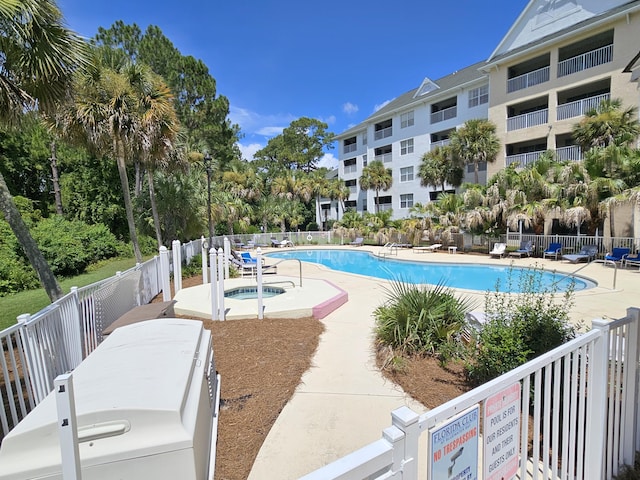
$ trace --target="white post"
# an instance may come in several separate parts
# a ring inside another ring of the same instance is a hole
[[[218,302],[219,320],[225,321],[224,293],[224,269],[225,257],[224,252],[221,247],[218,251]],[[228,269],[228,262],[227,267]]]
[[[231,255],[231,247],[229,239],[225,236],[223,241],[224,255],[224,278],[226,279],[230,278],[229,267],[229,259]]]
[[[638,405],[636,401],[636,389],[638,366],[638,338],[640,338],[640,308],[627,308],[627,316],[633,320],[628,326],[628,338],[623,345],[625,345],[625,362],[623,371],[625,375],[624,384],[625,402],[626,406],[625,413],[626,418],[622,419],[621,423],[624,427],[623,448],[623,462],[627,465],[633,465],[637,442],[639,437],[637,428],[638,416]]]
[[[257,290],[258,310],[258,319],[263,319],[263,290],[262,267],[262,252],[260,247],[258,247],[256,253],[256,263]]]
[[[211,269],[210,274],[211,281],[210,286],[211,314],[212,320],[219,320],[218,301],[218,284],[217,271],[216,252],[215,248],[209,248],[209,256]]]
[[[163,292],[163,301],[170,301],[171,299],[170,275],[169,268],[169,262],[168,251],[165,246],[161,246],[159,250],[160,258],[161,283],[161,287]]]
[[[586,441],[585,448],[585,461],[584,470],[587,480],[596,480],[601,479],[604,471],[604,463],[606,435],[607,401],[609,353],[609,339],[610,321],[595,318],[592,322],[592,328],[600,332],[599,337],[595,340],[589,361],[589,384],[593,386],[587,394],[587,416],[589,420],[586,426],[585,437]]]
[[[205,237],[202,237],[201,242],[202,247],[201,249],[202,265],[202,269],[203,285],[209,283],[208,280],[208,261],[207,257],[208,253],[207,247],[205,247],[204,238]]]
[[[56,397],[56,401],[58,420],[58,430],[60,439],[62,478],[65,480],[81,480],[81,472],[78,442],[76,414],[72,375],[71,373],[66,373],[58,376],[54,381],[54,389]]]
[[[418,458],[419,450],[418,445],[420,433],[419,426],[419,415],[408,407],[404,406],[391,412],[392,418],[392,424],[404,433],[404,456],[402,460],[402,478],[411,479],[418,479]]]
[[[172,243],[173,261],[174,283],[174,292],[177,293],[181,290],[182,286],[182,274],[181,270],[182,258],[181,242],[178,240],[174,240]]]

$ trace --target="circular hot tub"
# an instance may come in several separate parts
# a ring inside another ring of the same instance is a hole
[[[225,291],[224,296],[227,298],[238,300],[257,299],[258,295],[258,290],[257,286],[249,286],[247,287],[239,287],[231,289]],[[267,298],[276,296],[285,293],[285,289],[280,287],[268,286],[263,286],[262,288],[263,298]]]

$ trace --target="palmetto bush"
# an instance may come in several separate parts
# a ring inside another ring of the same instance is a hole
[[[457,340],[465,324],[465,314],[471,307],[469,299],[456,296],[453,291],[442,284],[431,286],[419,286],[406,283],[400,280],[395,280],[388,289],[386,301],[373,312],[376,322],[376,334],[378,342],[388,346],[397,352],[409,355],[413,354],[438,353],[442,351],[451,351],[451,344]]]

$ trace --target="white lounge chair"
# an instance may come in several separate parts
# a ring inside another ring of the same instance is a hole
[[[495,243],[493,247],[493,250],[488,253],[492,257],[497,257],[501,258],[505,255],[506,249],[506,243]]]
[[[439,249],[443,245],[438,243],[427,246],[414,247],[413,250],[415,253],[424,252],[434,252]]]

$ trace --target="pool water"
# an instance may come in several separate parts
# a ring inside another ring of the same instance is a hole
[[[229,298],[239,300],[254,299],[258,299],[258,291],[257,287],[239,287],[228,290],[224,293],[225,298]],[[263,298],[268,298],[276,296],[286,292],[282,287],[273,287],[263,286]]]
[[[532,276],[532,269],[501,265],[418,262],[386,258],[382,259],[368,252],[320,249],[268,253],[268,256],[276,258],[287,258],[321,264],[334,270],[390,280],[398,280],[409,283],[420,284],[443,284],[447,287],[482,291],[495,290],[499,281],[499,291],[521,292],[520,279],[524,274],[524,280]],[[575,291],[595,287],[595,283],[581,277],[547,271],[541,271],[539,278],[536,274],[535,279],[540,282],[540,288],[552,291],[566,291],[572,283]]]

